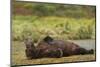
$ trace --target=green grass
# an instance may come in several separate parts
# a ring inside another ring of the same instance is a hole
[[[44,58],[38,59],[28,60],[25,55],[25,45],[22,43],[24,42],[14,41],[12,43],[12,65],[22,65],[35,64],[44,64],[57,63],[62,63],[67,62],[65,63],[69,62],[73,62],[86,61],[94,61],[95,59],[95,54],[89,55],[76,55],[67,57],[57,58]]]
[[[34,38],[32,39],[39,39],[47,35],[51,35],[53,37],[57,39],[57,38],[60,39],[94,39],[95,37],[95,18],[88,19],[86,18],[79,18],[75,19],[77,18],[60,17],[49,16],[45,17],[31,16],[26,16],[16,15],[18,16],[14,16],[13,19],[12,26],[13,40],[19,40],[19,41],[24,39],[29,35],[30,35]]]

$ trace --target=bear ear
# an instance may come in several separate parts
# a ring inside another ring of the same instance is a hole
[[[48,35],[49,36],[47,36],[42,40],[47,41],[52,41],[54,39]]]

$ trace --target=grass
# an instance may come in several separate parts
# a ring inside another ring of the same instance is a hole
[[[95,59],[95,54],[89,55],[76,55],[67,57],[57,58],[44,58],[38,59],[28,60],[25,55],[25,45],[22,43],[24,42],[14,41],[12,43],[12,65],[23,65],[34,64],[32,65],[37,64],[44,64],[57,63],[64,63],[73,62],[86,61],[94,61]]]
[[[89,18],[91,19],[85,18],[75,18],[61,17],[49,16],[45,17],[31,16],[26,16],[16,15],[13,17],[12,30],[13,35],[13,40],[20,40],[18,41],[25,39],[26,36],[30,35],[35,39],[39,39],[47,35],[51,35],[53,37],[57,39],[57,38],[60,39],[95,39],[95,18]]]

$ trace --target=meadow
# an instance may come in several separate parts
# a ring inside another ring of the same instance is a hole
[[[64,39],[62,40],[73,39],[75,40],[80,39],[95,39],[95,18],[74,18],[64,17],[60,17],[50,16],[46,17],[30,16],[24,16],[18,15],[17,17],[17,15],[13,17],[12,30],[12,34],[13,40],[17,41],[15,40],[17,40],[21,41],[25,39],[28,35],[31,35],[32,36],[34,40],[40,39],[46,36],[47,35],[51,35],[53,38],[58,39]]]

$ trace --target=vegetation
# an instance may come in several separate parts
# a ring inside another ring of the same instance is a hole
[[[13,2],[14,8],[13,6],[13,11],[12,32],[13,40],[21,41],[25,39],[26,37],[30,35],[32,36],[34,40],[40,39],[45,36],[48,35],[50,35],[56,39],[94,39],[95,37],[95,6],[88,6],[74,5],[70,5],[52,4],[36,3],[27,3],[17,2]]]
[[[85,5],[84,6],[80,5],[72,5],[68,4],[70,5],[58,4],[51,4],[47,3],[49,4],[45,3],[28,3],[22,2],[24,3],[20,2],[16,2],[14,3],[13,1],[14,8],[13,6],[14,10],[13,8],[13,13],[19,15],[17,14],[25,15],[29,15],[44,16],[55,16],[59,17],[57,16],[64,17],[69,17],[80,18],[85,17],[86,18],[90,18],[95,17],[95,8],[96,10],[95,6],[91,6]]]
[[[47,35],[51,35],[53,37],[57,39],[94,39],[95,37],[95,20],[94,18],[88,19],[84,18],[78,19],[73,18],[59,17],[45,17],[29,16],[23,16],[19,15],[21,16],[14,16],[13,19],[12,28],[13,36],[13,40],[21,40],[25,39],[28,35],[30,35],[35,39],[39,39]]]

